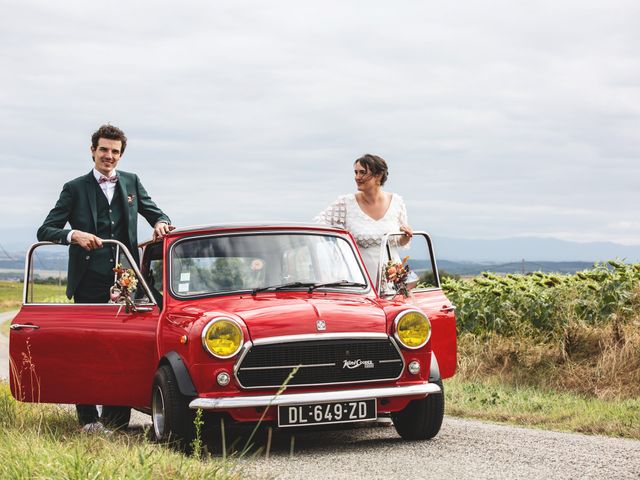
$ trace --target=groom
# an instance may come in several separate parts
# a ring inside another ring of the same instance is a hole
[[[103,246],[102,239],[115,239],[123,243],[132,254],[135,262],[139,263],[137,232],[137,214],[142,215],[154,229],[154,239],[162,237],[174,228],[169,219],[156,205],[145,190],[136,174],[115,170],[126,148],[127,139],[123,131],[113,125],[102,125],[92,136],[90,149],[94,164],[92,171],[66,183],[55,206],[49,213],[36,235],[39,241],[50,241],[63,244],[70,244],[66,295],[77,303],[106,303],[109,298],[109,290],[114,281],[113,269],[117,261],[115,248],[111,245]],[[76,405],[79,422],[90,430],[103,428],[98,421],[98,413],[95,405]],[[118,416],[125,407],[104,406],[103,417]],[[64,227],[69,223],[70,229]]]
[[[116,127],[108,124],[100,127],[92,136],[91,154],[95,165],[92,171],[65,184],[55,207],[51,210],[37,233],[38,241],[50,241],[63,244],[70,244],[69,253],[68,280],[66,294],[77,303],[106,303],[109,298],[109,290],[114,280],[113,268],[118,260],[115,256],[115,247],[103,247],[102,239],[115,239],[123,243],[131,253],[135,261],[139,263],[137,232],[137,214],[142,215],[154,229],[154,238],[160,238],[173,229],[168,218],[151,199],[136,174],[115,170],[126,148],[127,139],[123,131]],[[64,229],[67,222],[71,228]]]

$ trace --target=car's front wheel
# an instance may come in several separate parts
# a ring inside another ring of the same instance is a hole
[[[425,399],[411,401],[402,411],[395,413],[391,415],[395,429],[402,438],[406,440],[423,440],[433,438],[439,431],[442,424],[444,413],[444,390],[441,380],[437,382],[441,389],[441,393],[437,394],[430,394]]]
[[[195,436],[194,420],[195,416],[194,411],[189,408],[189,398],[182,395],[179,390],[174,372],[169,365],[163,365],[157,371],[154,378],[152,393],[152,413],[153,433],[156,441],[170,444],[184,450],[188,449]]]

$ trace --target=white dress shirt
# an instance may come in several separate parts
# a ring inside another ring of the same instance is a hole
[[[93,174],[101,189],[105,195],[107,199],[109,204],[111,204],[117,185],[117,183],[108,182],[98,183],[101,177],[105,176],[94,168],[93,170]],[[71,230],[67,236],[67,241],[70,245],[74,230]],[[106,178],[110,178],[116,175],[115,168],[111,173],[111,175]]]
[[[98,184],[107,198],[109,204],[111,204],[114,194],[117,183],[107,182],[103,182]],[[94,168],[93,171],[94,176],[99,183],[100,177],[107,177],[101,173]],[[111,178],[116,176],[115,168],[107,178]]]

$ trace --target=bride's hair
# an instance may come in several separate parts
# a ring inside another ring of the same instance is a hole
[[[372,175],[376,176],[380,175],[380,186],[384,185],[388,177],[388,169],[386,161],[382,157],[375,155],[369,154],[365,154],[357,159],[354,163],[359,163],[367,169]]]

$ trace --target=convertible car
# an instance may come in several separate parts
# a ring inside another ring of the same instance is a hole
[[[398,293],[383,271],[387,260],[397,255],[400,233],[387,234],[381,250],[381,270],[369,279],[353,238],[347,231],[323,225],[208,225],[177,229],[160,241],[141,244],[141,267],[134,265],[130,252],[119,242],[105,240],[105,247],[114,249],[123,267],[116,269],[110,304],[73,304],[48,290],[54,282],[37,270],[58,258],[52,252],[66,252],[68,247],[41,242],[33,245],[27,255],[23,306],[12,322],[10,334],[11,392],[19,401],[112,406],[102,420],[115,427],[127,426],[132,408],[151,414],[155,439],[187,446],[194,436],[194,412],[202,408],[204,421],[262,422],[282,428],[369,421],[389,416],[402,439],[431,439],[440,429],[444,412],[443,380],[454,375],[456,367],[456,338],[455,309],[441,290],[432,244],[428,234],[416,231],[410,245],[412,269],[421,279],[407,296]],[[128,297],[122,295],[123,273],[138,286]]]

